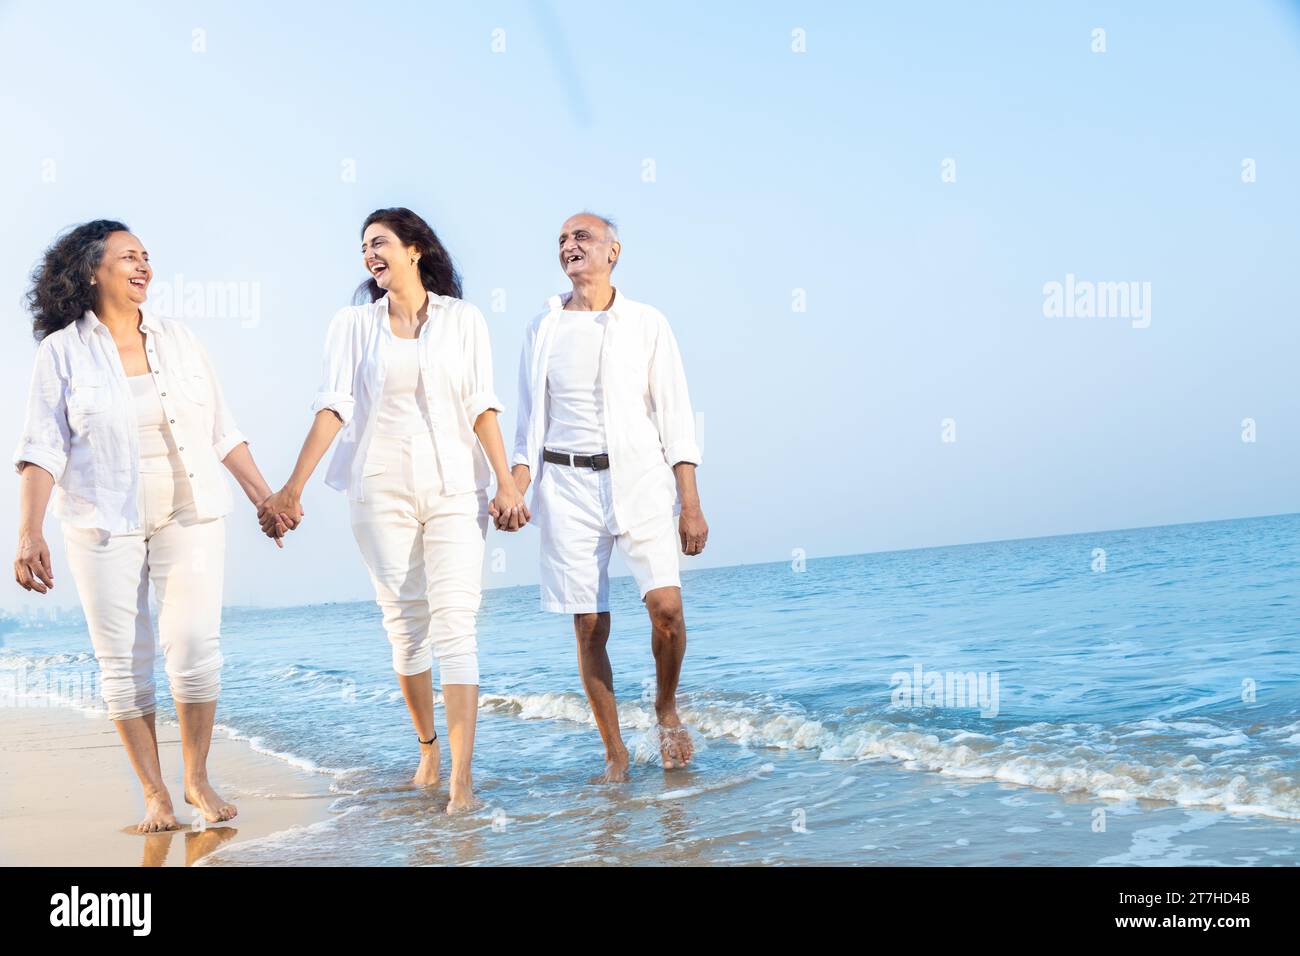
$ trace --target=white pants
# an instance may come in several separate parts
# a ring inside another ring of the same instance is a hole
[[[141,462],[139,499],[142,530],[114,535],[100,529],[63,526],[67,560],[78,590],[101,675],[102,693],[112,720],[144,716],[155,711],[155,641],[150,619],[148,593],[152,581],[158,605],[158,631],[173,701],[198,704],[219,698],[222,661],[220,637],[225,544],[225,518],[198,521],[185,472],[174,473],[165,460],[147,459]]]
[[[601,612],[609,610],[608,563],[616,543],[640,590],[642,601],[648,591],[662,587],[680,587],[680,544],[676,516],[670,511],[635,528],[615,531],[610,471],[546,462],[542,465],[537,492],[541,542],[540,557],[541,608],[547,611],[570,614]]]
[[[425,434],[403,437],[376,435],[372,440],[362,471],[362,501],[351,501],[352,529],[373,582],[392,652],[393,669],[406,677],[430,670],[434,656],[438,660],[441,684],[479,684],[475,618],[481,602],[482,568],[488,522],[487,494],[482,490],[447,496],[440,495],[441,484],[431,435]]]

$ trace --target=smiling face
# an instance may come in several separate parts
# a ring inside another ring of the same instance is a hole
[[[137,307],[146,300],[148,287],[153,275],[148,255],[139,239],[129,232],[115,231],[106,237],[104,255],[92,274],[92,285],[95,291],[96,309],[101,310],[106,306],[119,309]]]
[[[562,227],[559,239],[559,256],[561,268],[571,280],[582,281],[603,279],[607,281],[621,249],[620,244],[609,236],[608,230],[603,220],[588,214],[579,214],[569,218]]]
[[[363,237],[362,251],[365,268],[380,288],[386,291],[411,283],[420,284],[418,265],[419,253],[417,247],[405,245],[391,228],[381,222],[375,222],[366,228]]]

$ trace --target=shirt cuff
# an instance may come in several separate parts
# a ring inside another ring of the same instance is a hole
[[[522,452],[516,452],[513,458],[512,465],[523,465],[531,469],[531,463],[526,453]]]
[[[701,451],[694,441],[687,440],[680,440],[670,445],[666,450],[666,459],[671,466],[681,462],[685,462],[699,465],[701,461]]]
[[[225,457],[238,445],[248,441],[239,431],[235,430],[228,433],[219,441],[214,444],[213,448],[219,461],[224,461]]]
[[[475,423],[480,415],[488,409],[494,409],[499,413],[505,413],[505,407],[500,400],[494,393],[487,391],[480,391],[471,396],[466,402],[466,406],[471,426]]]
[[[66,455],[60,452],[37,445],[26,443],[21,446],[14,457],[14,463],[17,473],[21,474],[24,462],[34,464],[47,470],[53,477],[57,484],[66,466]]]
[[[334,411],[339,417],[343,425],[347,425],[351,419],[355,401],[351,395],[344,393],[320,392],[313,403],[311,410],[313,415],[325,409]]]

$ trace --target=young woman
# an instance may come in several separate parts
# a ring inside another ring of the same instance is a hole
[[[206,767],[223,660],[219,645],[226,516],[232,508],[231,492],[218,466],[224,463],[255,506],[271,494],[231,416],[206,350],[187,326],[142,310],[153,273],[143,243],[119,221],[97,220],[72,228],[47,250],[28,294],[38,347],[24,432],[14,458],[20,477],[19,543],[14,575],[22,588],[44,594],[55,585],[49,550],[42,532],[51,492],[100,671],[102,694],[143,789],[146,809],[139,833],[179,827],[160,769],[155,729],[154,642],[147,595],[152,582],[158,603],[158,634],[181,729],[185,796],[211,822],[230,820],[237,812],[209,783]]]
[[[361,253],[369,278],[357,291],[358,304],[338,311],[326,336],[323,381],[313,406],[315,418],[289,481],[259,509],[263,530],[272,536],[297,526],[303,514],[300,494],[338,432],[343,434],[329,467],[325,483],[348,494],[354,536],[371,576],[392,651],[392,662],[422,749],[412,782],[420,787],[438,784],[440,758],[434,719],[431,667],[438,660],[452,761],[448,814],[473,807],[471,766],[478,702],[476,618],[481,599],[482,562],[489,514],[517,530],[530,516],[509,470],[497,416],[504,408],[494,392],[489,336],[479,309],[460,299],[461,285],[448,254],[427,222],[406,208],[374,211],[363,223]],[[486,490],[494,472],[499,492],[489,505]]]

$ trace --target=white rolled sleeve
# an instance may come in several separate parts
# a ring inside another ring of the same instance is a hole
[[[488,409],[493,409],[500,413],[505,413],[505,407],[494,391],[494,377],[489,333],[484,317],[476,307],[466,303],[466,308],[469,312],[467,338],[465,345],[466,363],[466,373],[464,381],[464,401],[469,423],[472,428],[480,415]]]
[[[313,415],[327,408],[336,413],[345,426],[350,422],[355,406],[353,391],[353,379],[358,360],[354,329],[354,314],[352,308],[344,307],[334,316],[328,329],[325,343],[321,384],[311,408]]]
[[[213,420],[212,447],[218,461],[223,461],[233,449],[247,440],[235,423],[233,415],[225,397],[209,353],[196,336],[193,340],[205,366],[206,376],[211,386],[214,413]]]
[[[650,387],[655,420],[668,464],[674,465],[680,462],[700,464],[702,456],[696,438],[694,414],[690,400],[683,363],[675,337],[666,319],[659,315],[658,329],[650,364]]]
[[[65,383],[58,370],[54,351],[45,339],[37,351],[23,431],[14,458],[15,469],[20,473],[27,463],[38,465],[48,471],[57,483],[62,476],[67,464],[71,446],[71,430],[68,422]]]

